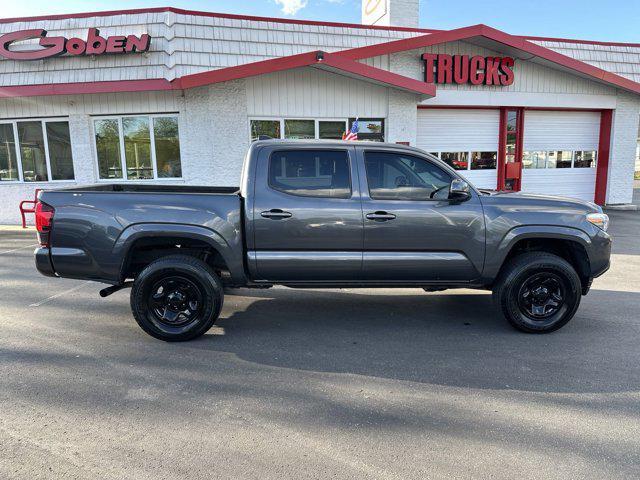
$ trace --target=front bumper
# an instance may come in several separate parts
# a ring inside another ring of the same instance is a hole
[[[596,235],[592,236],[592,243],[591,252],[589,252],[589,258],[591,266],[591,276],[594,278],[598,277],[607,271],[610,266],[610,261],[612,240],[610,235],[598,228]]]
[[[34,250],[36,269],[43,275],[52,277],[56,276],[51,260],[50,253],[50,249],[46,247],[39,247]]]

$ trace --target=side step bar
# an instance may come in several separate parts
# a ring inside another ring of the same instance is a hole
[[[111,295],[116,292],[122,289],[130,287],[133,285],[133,281],[125,281],[124,283],[117,285],[113,285],[105,288],[99,291],[99,293],[100,297],[104,298]]]

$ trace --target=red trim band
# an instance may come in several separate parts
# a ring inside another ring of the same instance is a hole
[[[142,80],[110,81],[57,84],[26,85],[0,87],[0,98],[39,96],[54,95],[91,94],[100,93],[133,92],[149,91],[171,90],[176,88],[169,80],[161,79],[146,79]]]

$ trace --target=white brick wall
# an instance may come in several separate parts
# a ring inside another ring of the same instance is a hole
[[[631,203],[633,192],[633,180],[640,108],[640,98],[636,95],[619,91],[617,98],[617,106],[613,116],[612,134],[606,204],[618,204]]]
[[[389,88],[389,100],[387,124],[387,140],[390,142],[410,142],[410,145],[416,146],[417,136],[417,105],[420,101],[421,96]],[[416,62],[415,51],[397,53],[390,56],[389,61],[390,70],[396,73],[409,77],[415,78],[419,77],[421,68],[419,62]]]

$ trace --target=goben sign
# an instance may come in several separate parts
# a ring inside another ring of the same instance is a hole
[[[135,52],[146,52],[150,45],[150,35],[144,34],[139,36],[131,35],[126,36],[120,35],[105,37],[100,36],[98,28],[89,28],[86,39],[76,38],[67,38],[59,36],[48,37],[45,29],[36,29],[22,30],[5,34],[0,37],[0,56],[14,60],[37,60],[66,54],[79,56],[86,55],[121,54]],[[40,37],[39,44],[42,48],[31,50],[12,50],[11,47],[13,43]]]
[[[425,53],[421,56],[425,64],[425,83],[439,83],[444,84],[448,83],[480,85],[492,85],[507,86],[513,84],[514,80],[513,68],[515,60],[511,57],[491,57],[460,55],[436,54]]]

